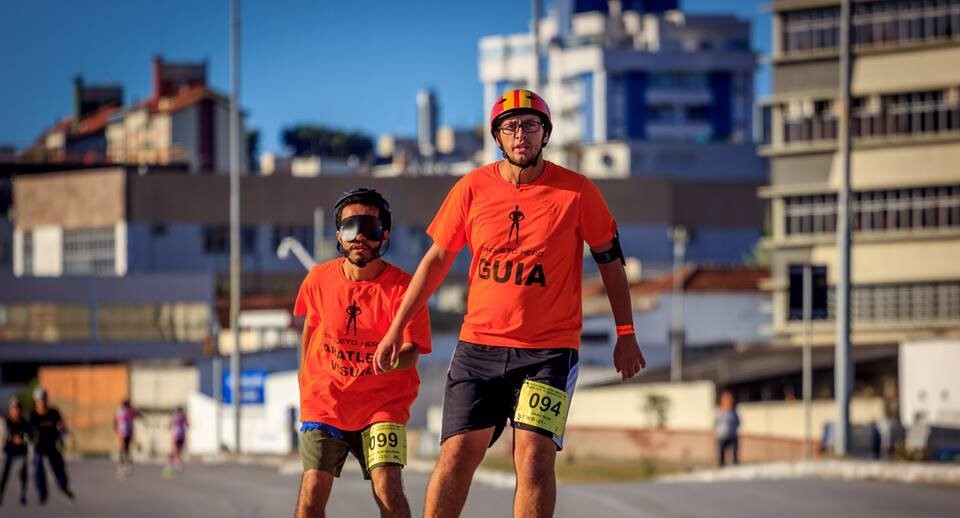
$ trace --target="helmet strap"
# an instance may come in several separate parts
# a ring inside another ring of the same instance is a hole
[[[336,247],[339,253],[350,263],[360,268],[364,268],[365,267],[374,261],[381,258],[389,250],[389,238],[386,238],[374,253],[374,255],[368,260],[355,261],[350,258],[349,254],[342,246],[338,239]]]

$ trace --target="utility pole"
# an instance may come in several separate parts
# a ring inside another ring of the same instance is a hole
[[[838,195],[837,241],[838,257],[838,283],[836,289],[837,312],[836,317],[835,362],[835,399],[837,407],[837,421],[835,425],[834,442],[835,454],[840,457],[848,454],[850,425],[849,420],[849,406],[853,376],[853,366],[851,358],[850,325],[850,267],[851,244],[849,207],[850,189],[850,148],[851,144],[850,129],[851,83],[851,0],[842,0],[841,7],[840,41],[841,45],[840,60],[840,94],[841,98],[839,128],[838,132],[841,169],[841,180]]]
[[[325,259],[325,244],[324,237],[325,215],[323,207],[317,206],[314,211],[314,226],[313,230],[314,238],[314,261],[317,263],[322,263]]]
[[[804,461],[810,458],[810,446],[812,434],[812,351],[811,337],[812,309],[812,265],[806,262],[803,266],[803,293],[802,308],[803,330],[802,375],[802,394],[804,410],[804,428],[803,457]]]
[[[533,70],[530,88],[537,93],[542,94],[541,89],[541,83],[543,79],[540,77],[541,67],[541,59],[539,43],[539,21],[541,17],[542,7],[542,0],[532,0],[532,13],[531,30],[533,41],[533,51],[535,60],[535,64]]]
[[[230,366],[231,374],[231,389],[234,424],[234,452],[240,453],[241,378],[240,338],[239,315],[241,298],[240,273],[240,210],[239,206],[240,188],[240,127],[238,101],[239,97],[239,0],[231,0],[231,95],[229,125],[230,204],[230,325],[233,341]]]
[[[671,382],[682,382],[683,345],[684,339],[683,310],[683,293],[685,250],[690,238],[688,231],[683,225],[677,225],[670,230],[669,237],[673,242],[673,271],[672,322],[670,335],[671,341],[671,363],[670,378]]]

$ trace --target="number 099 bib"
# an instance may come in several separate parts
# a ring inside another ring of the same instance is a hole
[[[516,407],[514,422],[530,425],[550,432],[557,436],[562,436],[564,429],[569,407],[569,395],[565,392],[549,385],[528,379],[522,385]]]
[[[388,422],[374,423],[366,430],[362,432],[362,437],[367,469],[386,463],[405,465],[407,458],[406,434],[404,425]]]

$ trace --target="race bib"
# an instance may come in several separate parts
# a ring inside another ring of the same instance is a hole
[[[569,395],[565,392],[549,385],[528,379],[522,385],[516,407],[514,418],[515,422],[529,425],[549,431],[558,436],[562,437],[569,406]]]
[[[367,470],[382,463],[392,463],[405,465],[407,453],[405,426],[400,424],[385,422],[381,422],[372,425],[362,433],[363,446],[365,453]]]

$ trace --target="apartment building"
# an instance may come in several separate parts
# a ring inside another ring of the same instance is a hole
[[[479,47],[479,74],[484,87],[484,107],[488,107],[508,88],[529,88],[541,91],[550,105],[555,127],[544,157],[594,177],[627,177],[635,174],[707,179],[766,179],[766,164],[756,156],[752,141],[753,76],[758,60],[750,45],[750,22],[726,15],[700,15],[683,12],[679,1],[577,1],[555,2],[547,15],[537,21],[537,35],[526,33],[482,37]],[[489,161],[500,157],[494,143],[488,139],[485,152]]]
[[[960,0],[878,0],[852,2],[851,208],[851,292],[852,340],[854,345],[887,344],[928,337],[960,336]],[[765,244],[772,251],[773,333],[775,340],[799,345],[802,335],[795,285],[791,304],[791,274],[806,262],[826,269],[828,289],[825,318],[813,325],[814,344],[833,345],[834,289],[838,280],[838,254],[836,246],[837,194],[842,177],[837,142],[839,106],[839,39],[840,9],[838,1],[781,0],[773,2],[773,93],[761,103],[762,155],[770,159],[770,184],[760,192],[771,204],[772,234]]]

